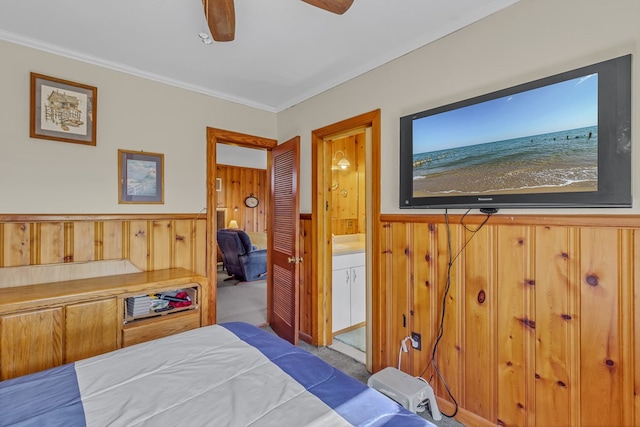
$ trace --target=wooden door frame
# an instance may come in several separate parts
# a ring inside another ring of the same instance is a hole
[[[277,140],[220,129],[207,127],[207,193],[206,238],[206,271],[210,289],[209,296],[209,313],[207,324],[216,323],[217,313],[216,305],[217,291],[217,261],[213,261],[217,253],[216,231],[217,227],[215,214],[217,206],[216,175],[217,155],[216,144],[219,143],[254,149],[263,149],[267,151],[267,171],[271,166],[271,150],[277,145]],[[269,235],[271,230],[267,230],[267,240],[272,241]],[[272,284],[267,280],[267,288]],[[267,301],[268,306],[271,301]]]
[[[380,180],[381,110],[377,109],[312,131],[311,139],[312,147],[312,181],[314,185],[312,193],[312,271],[311,293],[313,300],[311,305],[312,315],[312,344],[321,346],[327,343],[331,334],[330,323],[325,321],[326,312],[325,308],[329,301],[328,277],[332,273],[326,270],[325,257],[331,250],[331,242],[327,235],[330,220],[324,215],[326,194],[329,190],[322,185],[326,180],[325,155],[325,139],[358,128],[371,128],[371,164],[367,166],[367,173],[371,173],[372,186],[371,199],[371,218],[372,230],[366,230],[372,233],[372,247],[366,249],[371,252],[371,324],[371,341],[369,345],[373,369],[380,368],[382,357],[381,353],[384,329],[383,321],[384,297],[379,274],[380,269],[374,267],[380,263]]]

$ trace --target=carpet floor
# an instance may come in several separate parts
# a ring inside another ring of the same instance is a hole
[[[267,321],[267,305],[266,300],[267,294],[266,281],[262,280],[250,282],[239,282],[236,280],[223,280],[229,276],[224,273],[218,277],[216,302],[217,318],[217,323],[236,321],[241,321],[255,325],[264,325]]]

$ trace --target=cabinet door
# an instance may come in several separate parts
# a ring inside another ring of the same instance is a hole
[[[341,330],[351,325],[350,304],[350,269],[348,268],[334,270],[332,274],[332,328],[333,332]]]
[[[117,302],[116,298],[70,305],[66,307],[65,363],[71,362],[111,351],[117,348],[118,321]]]
[[[60,307],[0,316],[0,380],[8,379],[58,366],[63,363],[62,342],[63,332],[62,327],[64,310]]]
[[[357,266],[350,269],[351,286],[350,289],[351,313],[351,325],[353,325],[365,322],[366,316],[366,271],[365,266]]]

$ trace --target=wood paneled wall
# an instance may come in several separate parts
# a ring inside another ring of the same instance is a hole
[[[359,133],[331,140],[331,149],[332,163],[330,192],[331,198],[332,232],[337,235],[362,233],[366,233],[366,184],[365,180],[366,162],[366,138],[363,130]],[[345,158],[349,160],[351,166],[344,170],[339,168],[336,163],[343,158],[343,153]]]
[[[458,419],[468,425],[543,426],[640,426],[640,401],[635,392],[640,385],[640,328],[635,328],[640,302],[635,283],[640,275],[640,217],[584,216],[511,217],[495,215],[475,233],[484,216],[467,216],[462,226],[460,216],[450,216],[448,226],[443,215],[382,215],[379,224],[382,240],[373,244],[382,255],[381,262],[372,273],[381,280],[374,296],[374,351],[378,355],[373,367],[396,366],[400,341],[412,331],[422,334],[422,351],[412,350],[402,358],[402,370],[429,379],[441,400],[440,410],[451,414],[454,406],[429,359],[442,324],[442,332],[434,361],[459,405]],[[199,215],[139,215],[100,215],[30,216],[0,215],[0,267],[126,258],[145,271],[181,266],[205,275],[206,217]],[[301,267],[300,337],[309,341],[320,320],[312,290],[311,215],[301,216],[300,248],[304,261]]]
[[[312,247],[312,230],[311,215],[306,214],[300,216],[300,237],[299,244],[300,256],[304,259],[300,266],[299,305],[299,337],[306,342],[311,343],[314,329],[314,323],[317,318],[318,313],[313,310],[313,304],[315,300],[313,293],[312,282],[312,258],[313,254]]]
[[[136,266],[144,271],[149,271],[177,267],[185,268],[206,277],[205,265],[206,255],[206,215],[177,214],[179,215],[68,215],[64,216],[46,215],[19,216],[0,215],[0,268],[7,267],[86,261],[120,259],[128,259]]]
[[[269,211],[269,190],[266,170],[224,165],[217,165],[216,172],[216,178],[222,179],[222,186],[217,198],[217,208],[222,208],[226,210],[226,227],[232,219],[236,220],[240,228],[246,231],[263,232],[267,230],[267,215]],[[251,193],[261,201],[256,208],[249,208],[245,206],[244,201]]]
[[[443,216],[383,216],[380,226],[382,233],[381,294],[378,337],[383,364],[395,366],[401,340],[413,331],[421,333],[423,349],[403,355],[402,370],[429,380],[438,396],[452,402],[434,369],[436,365],[460,407],[459,419],[468,425],[539,426],[640,426],[640,403],[635,391],[640,385],[640,328],[635,327],[640,306],[635,284],[640,278],[640,217],[493,217],[477,231],[484,216],[467,217],[463,226],[460,216],[451,217],[448,226]],[[433,362],[429,362],[442,323],[441,336]],[[451,414],[454,405],[446,404],[439,409]]]

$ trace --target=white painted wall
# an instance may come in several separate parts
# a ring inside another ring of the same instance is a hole
[[[301,136],[301,213],[311,213],[311,131],[378,108],[382,111],[382,180],[381,208],[383,213],[408,212],[398,209],[398,148],[399,118],[404,115],[475,96],[629,53],[633,54],[632,146],[640,134],[639,102],[640,98],[640,0],[522,0],[513,6],[403,57],[278,114],[273,114],[2,41],[0,47],[0,213],[71,213],[198,212],[206,202],[206,127],[210,126],[284,141],[296,135]],[[29,138],[29,71],[98,86],[97,147]],[[117,205],[117,152],[119,148],[163,153],[165,157],[165,205]],[[640,213],[640,185],[634,185],[634,209],[555,210],[550,213]],[[633,146],[633,183],[640,182],[640,150]]]
[[[206,203],[206,126],[272,138],[276,138],[276,115],[271,113],[148,80],[14,44],[0,41],[0,93],[3,100],[0,104],[0,213],[169,213],[198,213]],[[29,138],[29,124],[30,71],[98,87],[97,132],[97,146],[91,146]],[[117,149],[138,150],[165,154],[165,203],[161,205],[118,205]]]
[[[229,145],[228,144],[218,143],[216,153],[217,159],[217,163],[226,165],[267,170],[267,151],[263,149],[254,149]]]
[[[311,163],[311,131],[336,122],[380,108],[381,112],[382,163],[381,168],[381,209],[383,213],[439,213],[443,210],[401,211],[398,206],[399,118],[405,115],[469,98],[626,54],[633,54],[632,134],[633,182],[640,184],[640,117],[638,113],[640,97],[640,0],[521,0],[520,2],[483,20],[298,105],[278,114],[278,140],[283,141],[295,135],[301,135],[301,159],[303,166]],[[628,214],[640,212],[640,185],[633,185],[634,209],[539,210],[548,213],[611,213]],[[301,212],[311,212],[311,168],[302,166],[301,171]],[[536,211],[510,210],[515,213],[536,213]]]

